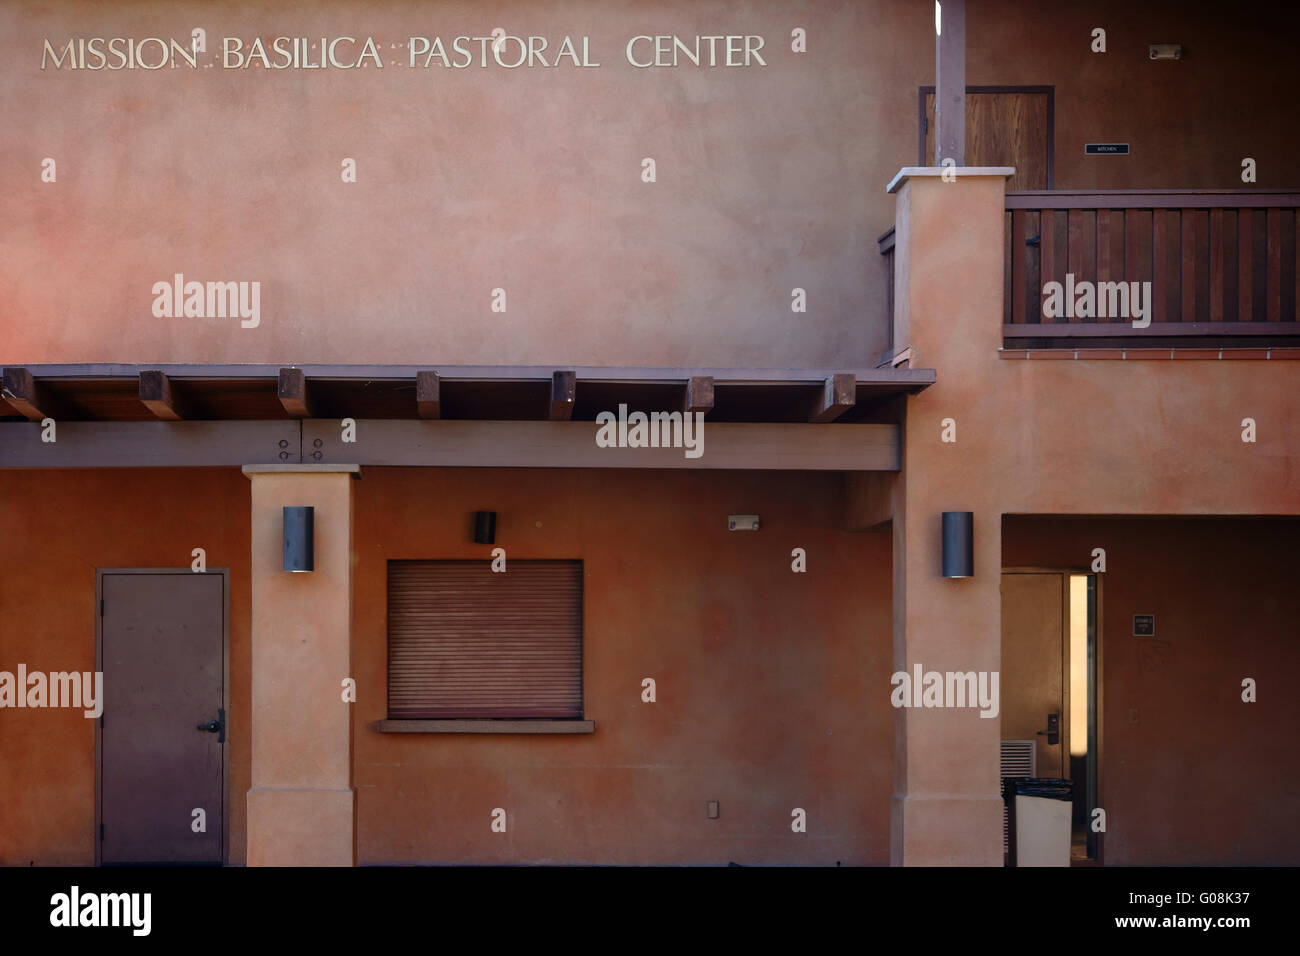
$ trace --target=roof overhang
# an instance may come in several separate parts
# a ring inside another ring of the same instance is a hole
[[[933,370],[896,368],[862,370],[693,368],[497,367],[166,365],[60,365],[4,368],[5,423],[0,423],[0,468],[195,467],[309,464],[347,464],[383,466],[897,471],[901,465],[897,399],[927,387],[936,378]],[[677,418],[682,427],[671,445],[648,447],[631,440],[609,447],[610,415],[627,425],[633,412]],[[45,419],[54,419],[56,440],[48,441]],[[689,431],[685,413],[708,427]],[[346,417],[356,421],[350,436],[340,425]]]
[[[561,420],[594,421],[601,411],[617,412],[621,403],[642,412],[700,410],[710,422],[780,423],[876,421],[889,400],[920,391],[935,381],[934,370],[905,368],[811,369],[499,366],[254,365],[172,365],[76,364],[5,367],[0,418],[69,421],[267,421],[307,418],[494,420],[498,421]]]

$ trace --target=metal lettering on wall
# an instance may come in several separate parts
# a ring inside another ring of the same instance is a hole
[[[276,69],[307,70],[401,67],[462,69],[495,65],[504,69],[569,67],[598,69],[602,64],[587,35],[561,37],[555,44],[548,36],[513,36],[498,26],[485,36],[412,36],[387,43],[387,61],[384,42],[367,35],[363,40],[348,36],[315,38],[278,36],[265,43],[262,38],[223,37],[208,51],[205,30],[197,27],[189,37],[101,37],[56,39],[44,38],[41,60],[41,70],[158,70],[166,68]],[[636,35],[621,46],[624,59],[633,67],[743,67],[767,65],[762,52],[766,41],[762,35]]]

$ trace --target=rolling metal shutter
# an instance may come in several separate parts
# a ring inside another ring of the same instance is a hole
[[[510,561],[506,573],[492,573],[489,560],[475,561],[389,561],[388,566],[389,718],[582,718],[582,561]]]

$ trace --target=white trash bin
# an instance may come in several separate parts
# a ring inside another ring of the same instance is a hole
[[[1072,828],[1072,782],[1067,780],[1035,778],[1016,780],[1014,816],[1016,857],[1015,865],[1019,867],[1070,867]]]

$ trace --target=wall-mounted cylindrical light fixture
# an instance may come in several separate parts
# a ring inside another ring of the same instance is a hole
[[[474,542],[482,544],[494,544],[495,538],[496,513],[489,511],[476,511],[474,525]]]
[[[973,577],[973,512],[943,512],[942,517],[942,559],[943,577],[948,578],[966,578]]]
[[[283,512],[284,552],[283,567],[286,572],[310,572],[314,570],[314,506],[284,506]]]

